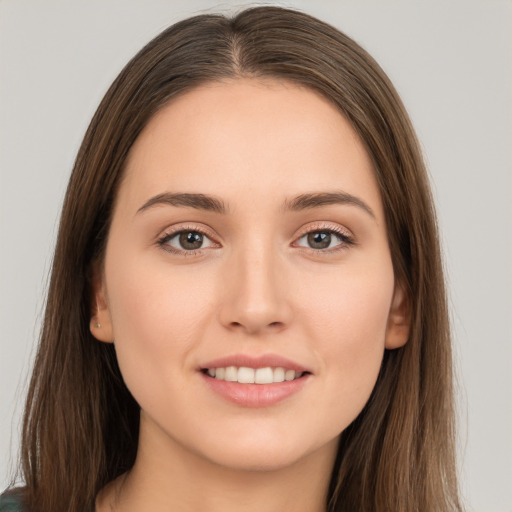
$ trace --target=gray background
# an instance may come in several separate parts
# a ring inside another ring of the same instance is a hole
[[[512,512],[512,144],[512,3],[508,1],[379,0],[295,1],[280,4],[300,8],[332,23],[356,39],[375,56],[397,86],[417,128],[430,169],[439,212],[449,284],[458,376],[459,446],[461,481],[468,509],[480,512]],[[174,21],[203,10],[229,10],[229,5],[246,5],[242,2],[127,0],[50,1],[0,0],[0,405],[0,489],[7,485],[16,456],[22,399],[38,333],[46,280],[63,192],[81,138],[100,98],[123,65],[144,43]]]

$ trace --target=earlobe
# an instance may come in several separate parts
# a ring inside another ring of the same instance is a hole
[[[90,324],[90,330],[92,334],[97,340],[108,343],[112,343],[114,339],[111,317],[104,285],[104,280],[98,266],[95,266],[92,282],[91,315]]]
[[[388,319],[385,344],[385,349],[395,349],[401,347],[406,344],[410,336],[411,322],[411,307],[409,295],[405,291],[404,286],[399,283],[396,283]]]

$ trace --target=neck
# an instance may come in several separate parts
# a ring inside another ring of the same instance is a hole
[[[211,512],[281,512],[288,509],[297,512],[325,512],[329,482],[336,453],[337,440],[296,461],[276,468],[261,470],[222,466],[190,451],[164,434],[157,435],[153,428],[142,423],[136,463],[132,469],[105,488],[98,497],[96,511],[101,512],[133,512],[141,510],[151,510],[155,512],[197,512],[207,510]]]

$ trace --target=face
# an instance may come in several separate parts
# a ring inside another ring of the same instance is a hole
[[[133,146],[118,194],[103,265],[95,280],[96,309],[90,326],[96,338],[115,343],[120,368],[129,389],[141,407],[141,432],[151,432],[165,446],[226,467],[242,469],[273,469],[321,454],[333,456],[339,434],[353,421],[366,403],[375,384],[385,348],[393,349],[405,343],[408,333],[405,298],[394,277],[381,198],[368,153],[350,125],[328,101],[311,90],[276,81],[237,80],[204,85],[173,100],[151,120]]]

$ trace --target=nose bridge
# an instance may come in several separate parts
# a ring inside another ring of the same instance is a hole
[[[290,314],[289,305],[286,299],[286,286],[283,286],[283,261],[276,249],[274,241],[269,236],[251,234],[245,238],[245,242],[238,244],[234,247],[230,259],[226,262],[228,275],[222,307],[222,319],[225,326],[242,328],[251,333],[255,333],[265,328],[283,326],[289,321]]]

